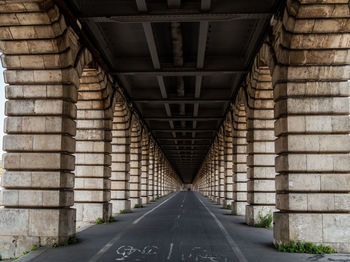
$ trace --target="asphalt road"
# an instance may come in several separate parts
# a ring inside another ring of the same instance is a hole
[[[350,261],[350,255],[323,256],[317,255],[279,253],[272,247],[272,230],[249,227],[245,225],[243,217],[231,216],[230,211],[222,209],[206,198],[194,192],[178,192],[140,209],[136,209],[133,213],[117,216],[117,222],[101,225],[95,225],[77,234],[79,243],[66,247],[49,248],[30,261],[41,262],[54,262],[58,261],[71,262],[121,261],[178,262],[182,261],[199,262],[254,262],[274,261],[278,262],[315,261],[323,262],[328,261]]]

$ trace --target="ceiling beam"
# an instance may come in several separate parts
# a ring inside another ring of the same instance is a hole
[[[142,118],[146,120],[161,121],[170,121],[168,120],[177,121],[194,121],[192,120],[201,121],[209,121],[220,120],[224,117],[220,116],[216,116],[196,117],[166,117],[162,116],[156,117],[149,117],[145,116]]]
[[[180,138],[176,137],[178,138],[158,138],[158,140],[166,141],[179,140],[187,141],[198,140],[209,140],[213,139],[211,137],[209,138]]]
[[[145,76],[212,76],[216,76],[222,74],[245,74],[249,72],[248,70],[233,70],[229,69],[221,70],[198,70],[194,68],[183,68],[179,69],[162,70],[150,71],[119,71],[111,72],[111,75],[119,76],[121,75],[134,76],[132,75]]]
[[[164,148],[164,150],[179,150],[180,147],[180,150],[185,149],[190,149],[203,150],[207,150],[208,146],[207,144],[205,145],[179,145],[175,147],[175,145],[167,145],[169,144],[165,145],[163,143],[162,148]]]
[[[181,0],[167,0],[168,6],[170,8],[180,8],[181,4]]]
[[[159,132],[215,132],[218,130],[214,129],[188,129],[184,128],[186,129],[152,129],[152,131]]]
[[[107,17],[103,16],[93,16],[87,17],[79,16],[80,20],[87,21],[93,21],[99,23],[141,23],[182,22],[188,22],[215,21],[219,22],[239,20],[243,20],[262,19],[270,17],[273,13],[243,13],[233,12],[221,13],[215,12],[201,13],[197,11],[190,11],[180,9],[175,11],[170,10],[155,14],[156,13],[140,14],[141,15],[130,14],[111,16]]]
[[[189,104],[200,103],[220,103],[231,102],[231,100],[227,99],[197,99],[192,99],[181,98],[177,99],[134,99],[133,102],[138,103],[158,103],[177,104],[181,104],[185,103]]]
[[[150,22],[143,22],[142,24],[148,47],[151,57],[154,69],[156,70],[160,70],[160,62],[156,44],[153,32],[152,25]],[[163,76],[158,75],[157,77],[157,81],[159,86],[161,95],[163,99],[167,98],[167,93],[165,85]],[[137,7],[139,11],[145,13],[148,11],[147,7],[146,0],[136,0]],[[164,103],[164,106],[167,116],[170,117],[172,116],[170,107],[168,103]],[[169,126],[174,129],[174,125],[172,121],[172,120],[169,120]],[[176,133],[174,132],[172,133],[173,137],[176,137]]]
[[[165,149],[165,151],[168,151],[166,152],[171,151],[193,151],[206,153],[206,149],[194,149],[189,148],[185,149]]]

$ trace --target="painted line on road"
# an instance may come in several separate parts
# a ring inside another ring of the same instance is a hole
[[[168,253],[167,260],[170,260],[172,253],[173,249],[173,245],[175,244],[171,243],[170,246],[169,255]]]
[[[125,231],[120,232],[119,235],[118,235],[112,239],[95,254],[89,261],[90,262],[97,262],[102,256],[105,253],[123,236],[126,234],[131,227],[132,225],[137,223],[144,217],[148,214],[152,212],[159,207],[172,198],[178,194],[176,192],[174,195],[163,202],[149,211],[143,215],[138,219],[133,222],[132,224],[127,227]]]
[[[133,224],[137,224],[139,222],[145,217],[149,214],[151,213],[158,208],[174,197],[178,194],[177,193],[175,194],[174,195],[163,202],[149,211],[147,212],[139,218],[134,221]]]
[[[248,261],[243,254],[236,243],[232,238],[223,225],[215,215],[203,202],[197,195],[198,194],[195,194],[197,198],[201,203],[207,210],[209,213],[214,219],[218,225],[225,237],[231,248],[240,262],[248,262]]]
[[[99,258],[111,248],[126,232],[126,230],[115,237],[111,240],[101,249],[88,261],[90,262],[97,262]]]

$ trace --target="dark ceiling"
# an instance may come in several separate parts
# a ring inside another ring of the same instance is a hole
[[[126,92],[148,126],[168,159],[185,183],[191,183],[214,138],[228,107],[251,65],[253,59],[265,33],[272,15],[276,11],[281,0],[167,0],[70,0],[65,2],[78,20],[94,46],[100,54],[118,83]]]

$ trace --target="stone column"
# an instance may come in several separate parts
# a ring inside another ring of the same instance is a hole
[[[130,148],[130,199],[131,207],[140,206],[142,202],[140,194],[141,180],[141,130],[138,119],[133,118],[131,127]]]
[[[112,133],[112,147],[111,184],[111,193],[112,213],[120,213],[121,210],[127,211],[131,211],[131,204],[129,198],[129,183],[130,173],[129,175],[130,167],[129,163],[130,159],[130,146],[129,125],[130,127],[129,113],[127,108],[125,102],[121,101],[117,101],[115,107],[113,120]]]
[[[231,112],[230,112],[227,117],[226,121],[224,122],[225,128],[224,138],[225,138],[224,142],[225,148],[224,147],[225,171],[225,198],[224,205],[225,209],[230,204],[232,209],[233,193],[233,145],[232,124],[233,126],[232,119],[231,115],[232,116]]]
[[[246,116],[245,105],[239,101],[236,101],[233,118],[233,158],[233,169],[234,175],[233,196],[232,215],[245,215],[245,210],[247,203],[247,141],[246,137],[247,133],[247,129]]]
[[[149,148],[149,158],[148,177],[148,197],[149,201],[151,201],[155,199],[154,194],[154,143],[152,139],[150,139]]]
[[[271,76],[269,68],[265,66],[257,66],[260,62],[257,58],[249,80],[248,93],[248,132],[247,136],[248,148],[248,157],[247,161],[248,169],[248,205],[246,208],[246,224],[253,226],[261,222],[259,216],[264,216],[269,213],[273,213],[275,209],[275,157],[274,142],[275,138],[274,133],[274,115],[273,110],[274,106]]]
[[[162,188],[163,174],[164,170],[163,163],[163,159],[161,155],[159,163],[159,167],[158,174],[159,172],[158,179],[158,192],[159,196],[162,196],[163,195]]]
[[[214,146],[213,144],[210,150],[210,163],[211,181],[211,200],[215,201],[216,180],[215,171],[215,157]]]
[[[273,75],[275,102],[275,115],[277,119],[275,127],[276,141],[276,168],[277,208],[281,211],[274,214],[274,242],[299,241],[330,245],[340,252],[350,252],[350,155],[349,84],[350,74],[349,66],[350,62],[349,13],[348,2],[325,0],[321,2],[316,1],[306,2],[289,1],[282,21],[276,21],[274,46],[279,63],[275,66]],[[283,48],[287,45],[288,49]]]
[[[155,147],[154,162],[154,198],[158,198],[159,197],[158,188],[159,169],[159,152],[157,147]]]
[[[215,176],[215,202],[218,203],[219,203],[220,195],[220,173],[219,156],[219,142],[217,138],[216,141],[214,143],[214,151],[215,153],[214,158]]]
[[[219,157],[218,155],[219,161],[219,199],[218,204],[222,206],[224,205],[225,195],[225,167],[224,144],[224,137],[223,130],[221,127],[221,130],[218,136],[218,150]]]
[[[108,83],[107,77],[100,70],[93,68],[83,70],[78,91],[77,115],[76,152],[76,157],[74,197],[76,212],[76,217],[77,225],[81,226],[86,223],[94,223],[99,218],[107,222],[112,213],[110,199],[110,181],[111,171],[110,167],[111,163],[111,141],[112,115],[111,110],[108,111],[104,109],[110,105],[110,101],[105,100],[112,91],[111,87]]]
[[[35,245],[48,245],[65,242],[71,236],[75,234],[75,209],[70,208],[74,202],[73,193],[75,160],[73,154],[75,150],[75,128],[77,89],[79,82],[79,72],[74,65],[82,66],[76,55],[80,48],[76,35],[66,25],[63,18],[53,4],[48,3],[44,8],[39,1],[30,4],[20,1],[14,3],[3,0],[0,4],[1,20],[0,48],[2,53],[2,64],[7,69],[4,73],[7,99],[5,113],[6,117],[4,128],[5,133],[3,147],[6,152],[3,156],[2,192],[0,214],[0,252],[3,259],[18,256]]]
[[[149,201],[148,191],[149,185],[149,138],[148,134],[144,131],[142,137],[142,153],[141,166],[142,164],[141,171],[141,194],[142,204],[147,204]]]

